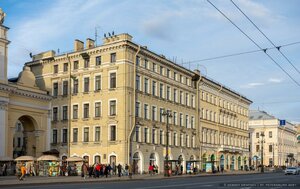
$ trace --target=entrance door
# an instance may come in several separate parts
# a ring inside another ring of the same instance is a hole
[[[233,170],[231,171],[235,170],[235,165],[234,167],[235,163],[235,159],[233,155],[231,158],[230,170]]]
[[[224,170],[224,155],[221,155],[220,160],[220,168]]]
[[[138,174],[139,173],[138,169],[139,171],[139,160],[140,162],[139,154],[140,153],[136,152],[133,157],[133,165],[132,169],[134,174]]]

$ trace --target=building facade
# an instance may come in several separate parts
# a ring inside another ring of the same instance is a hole
[[[51,127],[49,111],[50,111],[50,102],[52,98],[47,93],[36,86],[35,77],[28,66],[24,66],[23,70],[18,77],[8,80],[7,76],[8,60],[8,46],[10,42],[7,38],[7,35],[9,28],[3,25],[5,15],[0,7],[0,89],[0,156],[4,156],[14,158],[23,155],[29,155],[37,157],[43,154],[42,152],[50,149],[50,127]]]
[[[251,155],[252,165],[258,167],[262,163],[261,157],[263,152],[263,166],[293,166],[297,164],[296,157],[297,159],[297,131],[295,125],[285,121],[281,121],[273,116],[264,111],[255,110],[251,110],[250,112],[249,129],[251,141]]]
[[[104,38],[102,46],[95,46],[93,40],[87,39],[86,46],[80,40],[75,40],[74,47],[74,52],[56,56],[54,51],[45,52],[34,56],[31,62],[26,63],[35,74],[38,86],[47,91],[53,96],[52,105],[52,131],[51,148],[59,149],[61,158],[68,156],[82,156],[91,164],[97,162],[115,164],[132,163],[134,173],[142,173],[148,170],[149,164],[158,165],[159,173],[163,171],[165,156],[167,155],[172,162],[182,165],[184,170],[197,164],[200,169],[201,158],[215,157],[214,163],[219,158],[232,156],[236,160],[232,169],[238,169],[238,158],[242,161],[246,154],[245,148],[247,144],[247,115],[251,101],[227,88],[211,80],[201,76],[199,72],[188,70],[151,51],[146,47],[133,43],[131,35],[121,34]],[[212,96],[216,99],[215,103],[202,97],[202,93]],[[214,133],[214,137],[206,137],[205,133]],[[209,111],[209,115],[200,112],[205,110]],[[201,152],[201,146],[205,146],[204,151]],[[202,135],[206,142],[202,142]],[[214,113],[214,119],[210,112]]]

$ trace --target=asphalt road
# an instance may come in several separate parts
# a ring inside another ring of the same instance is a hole
[[[198,177],[186,178],[178,178],[174,179],[170,178],[166,179],[149,179],[130,181],[102,182],[101,183],[101,179],[97,182],[72,183],[56,184],[43,184],[30,186],[26,185],[22,186],[13,186],[7,188],[16,189],[23,189],[27,188],[34,189],[53,189],[51,188],[58,189],[117,189],[186,189],[209,188],[236,189],[241,188],[245,189],[258,188],[262,189],[264,188],[273,189],[300,188],[300,175],[284,175],[284,173],[269,173],[267,174],[241,175],[221,176]]]

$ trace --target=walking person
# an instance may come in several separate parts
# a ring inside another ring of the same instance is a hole
[[[117,167],[118,173],[118,177],[121,177],[122,169],[122,167],[119,163]]]
[[[128,172],[129,167],[127,163],[125,166],[125,174],[127,177],[129,173]]]
[[[153,173],[153,166],[150,162],[150,164],[148,168],[149,173],[152,177]]]
[[[104,166],[103,169],[104,167],[104,174],[107,179],[109,173],[108,166]]]
[[[25,164],[22,164],[21,167],[21,178],[20,176],[19,180],[25,180],[26,170]]]

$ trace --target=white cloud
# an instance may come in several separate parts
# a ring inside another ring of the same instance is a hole
[[[270,78],[269,77],[268,82],[273,83],[280,83],[284,80],[281,79],[275,78]]]
[[[263,83],[255,82],[253,83],[249,83],[245,85],[241,86],[241,88],[255,88],[256,87],[266,85]]]

